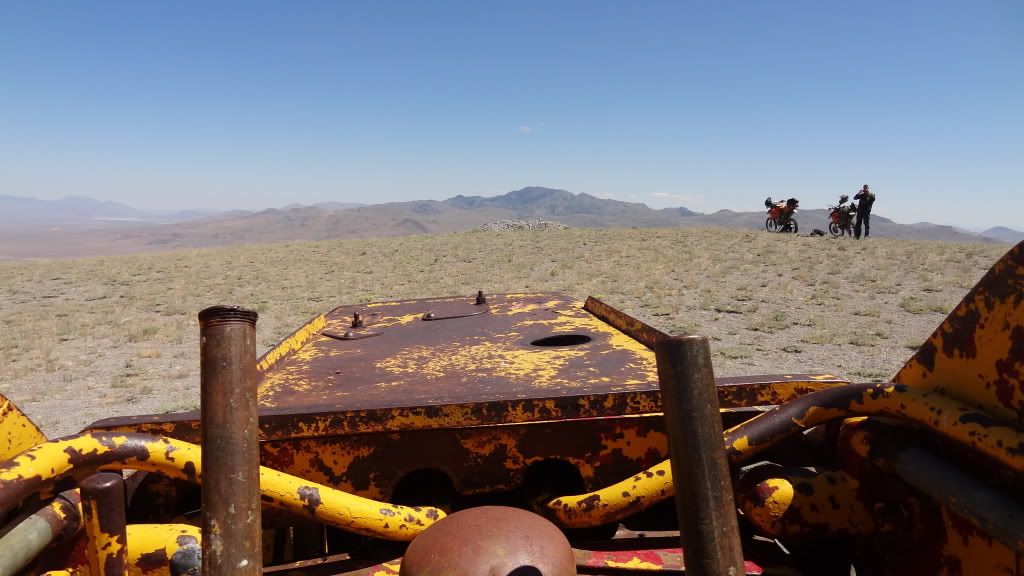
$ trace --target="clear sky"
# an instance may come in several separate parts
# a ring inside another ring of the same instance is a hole
[[[867,182],[878,195],[875,212],[906,223],[925,220],[974,227],[1005,225],[1024,230],[1024,3],[1019,0],[598,2],[518,1],[512,2],[192,2],[61,2],[0,0],[0,193],[43,198],[83,195],[149,208],[261,208],[329,200],[371,203],[467,195],[493,195],[535,184],[664,207],[681,205],[700,211],[761,209],[764,197],[798,197],[805,208],[821,207]]]

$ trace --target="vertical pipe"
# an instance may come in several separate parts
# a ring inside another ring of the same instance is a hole
[[[745,571],[730,474],[722,439],[722,424],[708,341],[704,336],[666,338],[657,342],[655,348],[659,380],[668,436],[672,471],[676,489],[676,506],[687,574],[695,576],[741,575]]]
[[[123,576],[127,574],[127,549],[125,492],[123,478],[120,473],[97,473],[84,480],[81,485],[82,508],[87,541],[86,551],[91,576]]]
[[[261,519],[260,510],[258,426],[256,391],[256,312],[235,306],[214,306],[199,312],[200,332],[202,491],[202,573],[206,576],[256,576],[262,573]]]

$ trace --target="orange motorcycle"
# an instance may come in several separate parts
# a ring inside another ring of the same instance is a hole
[[[853,236],[854,232],[854,218],[857,208],[855,204],[845,204],[849,199],[848,195],[843,194],[840,198],[838,205],[828,207],[830,211],[829,218],[829,230],[832,236],[838,236],[846,234]]]
[[[765,227],[767,231],[771,232],[798,233],[798,225],[793,215],[800,204],[797,198],[791,198],[785,201],[774,202],[770,196],[765,201],[765,205],[768,210],[768,217],[765,223]]]

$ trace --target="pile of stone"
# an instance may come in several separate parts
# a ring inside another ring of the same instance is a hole
[[[565,225],[557,222],[546,221],[539,219],[521,220],[503,220],[484,224],[476,229],[480,231],[490,231],[494,232],[518,230],[559,230],[569,228]]]

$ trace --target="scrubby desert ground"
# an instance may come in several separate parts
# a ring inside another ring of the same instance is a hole
[[[974,283],[1010,246],[874,239],[863,241],[702,228],[479,232],[380,239],[310,242],[129,256],[0,264],[0,392],[14,400],[52,437],[71,433],[102,417],[195,409],[198,405],[198,328],[195,314],[207,305],[231,302],[259,311],[258,344],[261,353],[314,314],[344,303],[485,292],[565,291],[578,296],[596,295],[670,333],[710,335],[718,375],[826,371],[865,381],[888,380]]]

